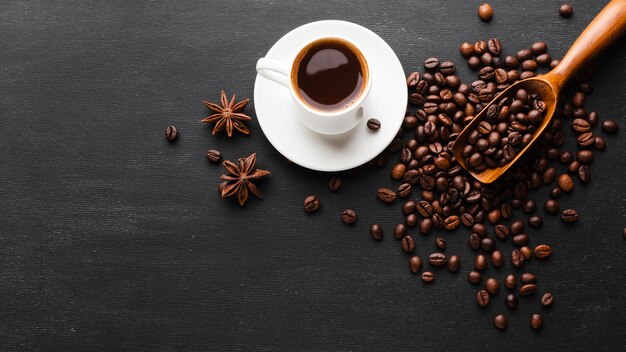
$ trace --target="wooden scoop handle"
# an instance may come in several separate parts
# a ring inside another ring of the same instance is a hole
[[[580,35],[557,66],[550,72],[546,76],[553,84],[557,89],[561,88],[570,77],[574,75],[595,55],[606,48],[617,38],[623,33],[626,28],[626,0],[611,0],[604,8],[592,21]]]

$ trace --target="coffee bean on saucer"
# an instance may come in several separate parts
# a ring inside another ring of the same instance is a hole
[[[401,243],[402,249],[407,253],[412,253],[414,250],[415,246],[415,242],[412,236],[408,235],[404,237],[403,236]]]
[[[541,305],[545,307],[551,306],[553,303],[553,299],[554,301],[553,295],[550,293],[548,292],[544,294],[541,299]]]
[[[535,330],[539,330],[542,328],[543,322],[543,318],[541,314],[533,314],[531,317],[530,324],[532,329]]]
[[[352,224],[356,222],[357,218],[357,214],[351,209],[347,209],[342,212],[341,217],[342,221],[347,224]]]
[[[435,277],[434,273],[430,272],[423,272],[421,276],[423,282],[428,283],[434,281]]]
[[[485,4],[480,5],[478,9],[478,16],[479,16],[481,20],[487,22],[491,20],[493,15],[493,9],[491,5],[487,3],[483,3]]]
[[[221,159],[222,155],[220,154],[222,153],[217,150],[213,149],[211,149],[207,151],[206,155],[208,160],[213,163],[218,163]]]
[[[383,232],[382,227],[378,224],[372,224],[370,227],[370,233],[373,239],[379,241],[383,239]]]
[[[318,210],[320,206],[320,201],[316,196],[312,195],[305,197],[304,204],[304,208],[306,212],[314,212]]]
[[[563,4],[560,6],[559,13],[562,17],[567,18],[571,17],[573,13],[573,7],[569,4]]]
[[[561,219],[563,222],[570,223],[576,222],[578,219],[578,214],[576,210],[572,209],[565,209],[561,214]]]
[[[336,176],[331,176],[330,180],[329,178],[328,186],[329,190],[333,191],[334,192],[338,191],[340,189],[342,182],[340,177]]]
[[[422,261],[420,257],[418,256],[412,256],[409,260],[409,267],[411,272],[416,273],[417,273],[421,270],[422,266]]]
[[[374,118],[370,118],[367,122],[367,127],[371,130],[379,130],[381,126],[381,123],[378,119]]]
[[[506,316],[502,314],[498,314],[493,318],[493,322],[495,327],[500,330],[504,330],[506,328],[507,324],[507,320]]]
[[[169,125],[165,130],[165,136],[168,141],[173,142],[177,139],[178,132],[176,127],[172,125]]]

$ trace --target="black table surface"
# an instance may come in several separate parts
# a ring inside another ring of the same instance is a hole
[[[607,1],[572,1],[575,15],[567,20],[558,15],[559,1],[492,1],[495,14],[491,23],[482,23],[475,14],[480,1],[247,1],[3,1],[0,7],[0,130],[0,351],[106,351],[297,350],[472,350],[476,349],[623,350],[626,346],[626,243],[621,235],[626,222],[624,131],[607,137],[608,149],[594,157],[591,183],[562,198],[562,206],[579,209],[581,220],[572,227],[549,215],[542,230],[530,231],[532,244],[549,243],[556,251],[547,262],[530,261],[524,269],[538,274],[540,292],[552,291],[556,299],[553,308],[540,308],[537,296],[523,300],[515,312],[507,311],[502,292],[486,310],[474,303],[475,288],[466,281],[473,256],[467,245],[467,230],[447,234],[448,252],[462,256],[460,273],[436,270],[436,282],[426,286],[408,270],[406,255],[390,234],[392,225],[403,220],[398,203],[388,207],[375,199],[376,187],[392,185],[388,168],[365,166],[341,174],[344,184],[338,194],[327,191],[328,174],[307,170],[285,160],[265,138],[255,118],[253,101],[246,110],[253,118],[250,136],[210,136],[210,127],[198,121],[209,114],[201,100],[218,100],[220,90],[252,98],[256,61],[287,31],[314,20],[341,19],[364,25],[379,34],[395,50],[407,73],[420,67],[430,55],[457,62],[463,82],[475,79],[458,52],[459,44],[498,36],[508,55],[543,39],[554,57],[560,57]],[[240,208],[233,199],[221,200],[216,190],[223,168],[206,162],[205,151],[216,147],[231,161],[257,151],[258,166],[273,172],[260,186],[266,197]],[[623,38],[601,58],[597,75],[592,80],[595,90],[585,106],[626,125],[626,42]],[[323,203],[319,213],[305,215],[301,204],[307,194],[317,194]],[[433,235],[417,238],[417,254],[424,257],[435,250]],[[358,223],[349,227],[340,222],[339,213],[349,206],[359,213]],[[383,225],[387,235],[382,242],[372,241],[367,230],[374,221]],[[492,327],[491,318],[500,311],[508,314],[509,326],[503,333]],[[535,312],[544,313],[545,326],[539,333],[529,329],[529,316]],[[162,135],[169,123],[178,126],[181,138],[172,145]],[[544,187],[534,195],[542,205],[551,187]],[[501,278],[513,268],[507,267],[487,274]],[[511,242],[498,244],[507,253]]]

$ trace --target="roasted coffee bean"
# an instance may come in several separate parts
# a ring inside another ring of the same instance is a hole
[[[419,221],[419,219],[417,215],[415,214],[410,214],[406,216],[405,221],[406,226],[413,227],[417,225]]]
[[[370,118],[367,122],[367,127],[371,130],[376,131],[374,130],[379,130],[381,126],[381,122],[378,119],[374,118]]]
[[[592,151],[588,150],[580,150],[577,154],[577,160],[582,164],[590,164],[593,159],[593,155]]]
[[[553,199],[549,199],[545,202],[544,207],[544,208],[548,213],[555,214],[558,212],[560,207],[557,201]]]
[[[413,273],[417,273],[421,270],[422,266],[422,261],[420,257],[418,256],[412,256],[409,261],[409,267],[411,272]]]
[[[521,49],[523,50],[518,51],[516,55],[517,60],[520,62],[522,62],[531,58],[533,54],[532,54],[531,50],[525,49]]]
[[[177,128],[175,126],[171,125],[165,129],[165,138],[170,142],[172,142],[176,141],[178,134]]]
[[[510,233],[511,235],[515,236],[520,234],[523,233],[525,227],[524,222],[520,220],[515,220],[517,221],[512,222],[509,227]]]
[[[509,229],[507,226],[499,224],[501,225],[495,225],[495,233],[497,237],[503,240],[509,237],[510,233]]]
[[[489,293],[485,290],[481,290],[477,292],[476,296],[476,300],[478,304],[482,307],[485,307],[489,305],[490,299]]]
[[[407,197],[411,194],[412,188],[411,184],[409,183],[404,183],[400,185],[399,184],[397,191],[397,195],[402,198],[406,198]]]
[[[491,38],[487,43],[488,50],[494,55],[499,56],[502,50],[502,45],[499,39],[495,38]]]
[[[312,195],[305,197],[304,204],[304,210],[307,212],[314,212],[318,210],[320,206],[320,201],[316,196]]]
[[[434,281],[435,277],[434,273],[430,272],[423,272],[421,276],[423,282],[428,283]]]
[[[221,152],[218,152],[220,151],[213,149],[211,149],[206,152],[206,156],[209,161],[213,163],[219,163],[222,157]]]
[[[456,272],[459,270],[460,264],[460,257],[456,255],[453,255],[449,257],[447,261],[448,270],[451,272]]]
[[[539,330],[542,328],[543,322],[543,318],[541,314],[534,313],[536,314],[532,314],[530,322],[531,328],[534,330]],[[566,17],[570,17],[568,16],[563,16]]]
[[[342,212],[341,217],[342,221],[347,224],[351,224],[355,223],[357,219],[357,215],[356,212],[351,209],[347,209]]]
[[[577,139],[578,145],[583,148],[592,146],[595,140],[595,137],[592,132],[586,132],[581,134],[580,134]]]
[[[532,215],[528,220],[529,227],[530,226],[534,228],[541,228],[543,224],[543,218],[539,215]]]
[[[393,191],[387,188],[381,188],[377,191],[377,195],[380,200],[386,203],[392,203],[395,201],[396,197],[396,193]],[[402,165],[404,164],[400,164],[398,165]]]
[[[590,180],[590,170],[588,166],[587,165],[583,165],[578,168],[578,176],[580,181],[585,184],[589,182]]]
[[[478,15],[480,19],[486,22],[490,21],[493,15],[493,9],[491,5],[487,3],[483,3],[485,4],[480,5],[478,9]]]
[[[498,268],[502,267],[503,263],[503,258],[502,253],[498,250],[496,250],[491,253],[491,262],[494,267]]]
[[[446,62],[441,63],[440,68],[440,72],[444,75],[448,76],[454,74],[456,69],[456,68],[455,64],[449,61],[444,61]]]
[[[569,4],[562,4],[559,9],[559,13],[562,17],[567,18],[571,17],[573,13],[573,7]]]
[[[528,296],[533,295],[535,294],[537,290],[537,286],[534,284],[525,284],[521,286],[519,290],[520,295],[524,296]]]
[[[492,277],[493,278],[488,278],[485,282],[485,289],[490,295],[494,295],[498,293],[500,285],[497,279]]]
[[[536,283],[536,275],[526,272],[521,275],[520,280],[522,284],[532,284]]]
[[[402,209],[402,213],[405,214],[410,214],[415,212],[416,208],[416,202],[413,200],[408,200],[403,204]]]
[[[481,240],[481,249],[486,252],[490,252],[494,250],[495,248],[495,242],[492,238],[488,237],[486,237]]]
[[[403,237],[401,243],[402,249],[407,253],[412,253],[415,247],[415,243],[413,237],[409,235],[407,235]]]
[[[551,306],[553,303],[554,299],[552,294],[548,292],[544,294],[541,299],[541,305],[545,307]]]
[[[431,204],[428,202],[423,200],[416,203],[416,211],[423,217],[431,217],[433,214],[433,208]]]
[[[460,220],[458,216],[454,215],[451,215],[444,220],[444,228],[448,230],[453,230],[457,228],[460,224]]]
[[[565,192],[570,192],[574,189],[574,185],[573,181],[569,175],[570,174],[563,173],[558,177],[557,182],[558,187]]]
[[[536,54],[537,56],[543,54],[547,52],[547,44],[544,42],[537,42],[533,44],[532,43],[531,50],[535,56]]]
[[[529,214],[534,213],[536,209],[536,203],[534,200],[530,199],[529,199],[525,201],[522,207],[523,212]]]
[[[436,245],[439,249],[444,250],[446,249],[446,243],[445,239],[441,237],[437,237],[435,241]]]
[[[526,262],[532,258],[532,251],[528,246],[524,246],[520,248],[519,249],[519,250],[522,254]]]
[[[536,257],[540,259],[546,258],[550,256],[552,254],[552,250],[550,246],[543,244],[535,247],[534,252]]]
[[[476,271],[470,271],[468,274],[468,281],[473,284],[477,284],[481,282],[482,278],[482,276],[480,272]]]
[[[461,55],[467,58],[468,58],[474,54],[474,45],[473,45],[469,43],[465,42],[466,43],[462,43],[460,47],[460,51]]]
[[[398,240],[403,238],[403,237],[407,235],[407,228],[405,224],[403,224],[399,223],[395,225],[393,231],[393,237]]]
[[[461,221],[464,226],[469,227],[473,225],[474,223],[474,217],[469,213],[463,213],[461,216]]]
[[[373,238],[378,241],[382,240],[383,238],[383,232],[382,227],[378,224],[372,224],[370,227],[370,233],[372,237]]]
[[[565,209],[561,214],[561,220],[564,222],[569,223],[573,223],[577,221],[578,219],[578,214],[576,210],[572,209]]]
[[[429,261],[431,265],[436,266],[441,266],[445,265],[447,261],[446,258],[445,254],[441,253],[432,253],[429,257]]]
[[[417,85],[420,80],[420,76],[419,72],[413,72],[409,74],[407,78],[407,85],[409,88],[413,88]]]
[[[493,322],[495,327],[500,330],[502,330],[506,329],[507,324],[507,320],[506,316],[502,314],[498,314],[493,318]]]
[[[594,148],[600,151],[602,151],[606,149],[606,142],[604,138],[599,136],[596,136],[594,140]]]
[[[479,235],[475,233],[474,233],[469,236],[468,241],[469,245],[472,250],[477,250],[480,248],[481,240]]]
[[[615,133],[619,130],[619,125],[617,121],[613,120],[606,120],[602,122],[601,127],[603,131],[610,134]]]
[[[480,64],[480,60],[477,56],[473,56],[469,58],[467,62],[469,68],[473,70],[475,70],[479,68],[481,63]]]
[[[474,265],[476,270],[481,271],[485,270],[487,266],[487,260],[485,256],[481,254],[478,254],[475,259],[475,263]]]
[[[338,191],[340,189],[342,182],[340,177],[336,176],[331,176],[331,177],[328,182],[328,189],[334,192]]]
[[[438,68],[440,63],[439,59],[432,57],[431,58],[427,58],[424,63],[424,66],[427,70],[432,71],[436,71]]]
[[[516,309],[518,304],[518,300],[514,293],[510,293],[506,295],[505,299],[505,303],[508,308],[512,309]]]
[[[420,220],[419,225],[419,229],[420,233],[424,235],[429,234],[432,230],[433,226],[433,222],[432,219],[428,218]]]
[[[511,258],[512,264],[517,268],[519,268],[523,266],[525,260],[523,255],[521,251],[517,249],[516,249],[512,251]]]
[[[517,278],[512,274],[510,274],[505,277],[504,284],[505,287],[510,290],[514,290],[516,288],[517,284]]]
[[[521,233],[523,234],[519,234],[513,237],[512,241],[513,243],[514,244],[518,246],[524,246],[527,244],[528,244],[529,239],[527,234]]]
[[[591,127],[589,123],[585,120],[580,118],[579,119],[575,119],[572,123],[572,128],[578,133],[584,133],[589,131]]]

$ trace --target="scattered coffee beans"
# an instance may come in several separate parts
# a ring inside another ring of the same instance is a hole
[[[375,131],[380,129],[381,125],[381,123],[378,119],[372,118],[367,121],[367,127],[371,130]]]

